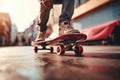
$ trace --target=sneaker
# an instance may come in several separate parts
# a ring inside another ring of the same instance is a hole
[[[35,41],[44,41],[45,39],[46,32],[40,32],[40,30],[37,34]]]
[[[70,34],[75,33],[80,34],[80,32],[72,27],[71,23],[67,21],[63,21],[65,22],[61,22],[60,25],[59,32],[59,36],[66,34]]]

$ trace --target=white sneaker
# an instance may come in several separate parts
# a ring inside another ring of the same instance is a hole
[[[45,39],[46,32],[40,32],[40,30],[37,34],[35,41],[44,41]]]
[[[61,22],[60,25],[59,32],[59,36],[66,34],[68,34],[75,33],[80,34],[79,30],[74,29],[70,23],[71,22],[65,21],[63,22]]]

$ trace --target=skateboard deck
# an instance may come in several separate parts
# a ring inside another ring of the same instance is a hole
[[[87,36],[84,34],[78,34],[72,33],[74,34],[66,34],[55,38],[50,40],[40,41],[34,41],[33,40],[32,45],[34,45],[34,51],[37,52],[39,50],[50,50],[50,52],[53,52],[54,50],[53,46],[57,46],[57,50],[56,50],[58,55],[62,55],[66,52],[65,51],[71,50],[75,51],[75,52],[78,57],[79,54],[80,56],[83,51],[83,47],[79,45],[78,46],[78,42],[82,42],[86,40]],[[46,48],[46,46],[49,46],[47,45],[52,46],[50,48]],[[38,46],[39,45],[43,48],[38,48]]]

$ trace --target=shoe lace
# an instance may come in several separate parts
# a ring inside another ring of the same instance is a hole
[[[72,25],[71,24],[67,22],[67,24],[65,21],[64,25],[65,23],[65,30],[69,30],[73,29]]]

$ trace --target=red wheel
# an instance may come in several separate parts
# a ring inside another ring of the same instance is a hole
[[[53,53],[54,49],[53,47],[50,47],[50,52]]]
[[[38,47],[36,45],[34,48],[34,52],[37,53],[38,51]]]
[[[60,55],[64,55],[65,51],[64,46],[63,45],[59,45],[57,48],[57,54]]]
[[[81,56],[81,55],[83,52],[83,47],[78,45],[77,44],[74,48],[75,54],[77,56]]]

